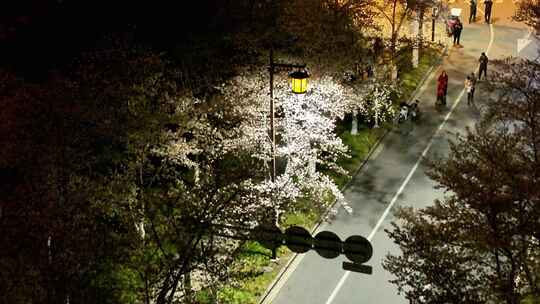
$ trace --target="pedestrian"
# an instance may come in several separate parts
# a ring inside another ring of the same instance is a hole
[[[471,99],[474,103],[474,96],[477,80],[474,72],[471,72],[469,76],[471,80],[472,86]]]
[[[442,71],[437,81],[437,102],[439,102],[444,105],[446,105],[447,86],[448,84],[448,76],[445,70],[442,70]]]
[[[476,18],[477,6],[477,0],[470,0],[470,11],[469,24],[472,22],[470,21],[474,22]]]
[[[373,41],[372,50],[374,58],[374,61],[376,61],[382,53],[384,47],[382,38],[377,36]]]
[[[487,79],[487,67],[489,59],[488,58],[484,52],[483,51],[479,59],[479,61],[480,65],[479,70],[478,80],[481,80],[482,73],[484,73],[485,78]]]
[[[473,85],[470,76],[467,76],[467,77],[464,83],[465,89],[467,93],[467,105],[469,105],[470,106],[473,102]]]
[[[453,35],[454,37],[453,44],[459,46],[460,44],[460,38],[463,27],[462,24],[459,19],[458,19],[455,25],[454,24]]]
[[[485,19],[485,23],[489,24],[490,23],[491,15],[492,8],[493,2],[492,0],[485,0],[484,2],[485,8],[484,13]]]
[[[372,63],[370,64],[368,64],[365,71],[366,71],[367,75],[368,80],[369,79],[373,78],[374,74],[373,70],[373,66]]]

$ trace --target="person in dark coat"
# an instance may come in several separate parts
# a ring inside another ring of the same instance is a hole
[[[454,24],[453,33],[454,39],[453,41],[454,45],[460,45],[460,38],[463,27],[463,26],[459,19],[458,19],[455,25]]]
[[[384,47],[383,41],[381,37],[376,37],[373,42],[372,49],[373,47],[372,51],[374,56],[374,61],[376,61],[378,57],[382,54]]]
[[[485,23],[489,24],[490,23],[491,15],[492,8],[493,2],[492,0],[485,0],[484,2],[485,8],[484,12],[485,18]]]
[[[480,63],[478,79],[479,81],[481,78],[483,72],[484,75],[486,79],[487,77],[487,67],[489,59],[488,58],[484,52],[483,51],[479,59],[479,63]]]
[[[472,22],[470,21],[474,22],[476,18],[477,6],[477,0],[470,0],[470,11],[469,24]]]
[[[437,83],[437,101],[444,105],[446,105],[446,100],[448,81],[448,76],[445,70],[443,70],[438,78]]]

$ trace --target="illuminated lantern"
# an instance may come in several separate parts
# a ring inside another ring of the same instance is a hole
[[[307,90],[307,84],[309,76],[307,72],[305,71],[296,71],[289,74],[290,80],[291,78],[291,83],[292,91],[297,94],[302,94],[306,92]]]

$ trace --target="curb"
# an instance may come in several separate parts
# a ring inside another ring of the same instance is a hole
[[[295,253],[287,262],[280,271],[264,292],[264,295],[259,299],[258,304],[270,304],[267,299],[277,284],[289,269],[292,264],[300,254]],[[375,143],[370,149],[367,155],[360,165],[351,176],[351,179],[339,190],[343,191],[348,188],[353,180],[362,170],[370,159],[372,155],[377,149],[380,144],[384,139],[394,128],[394,127],[388,129],[378,138]],[[439,60],[428,69],[409,98],[408,103],[415,99],[420,89],[424,86],[425,82],[433,72],[435,68],[438,68],[441,64],[443,59],[447,54],[448,50],[448,46],[445,46]],[[332,204],[312,229],[309,230],[312,235],[324,222],[324,218],[329,211],[336,206],[337,202]]]

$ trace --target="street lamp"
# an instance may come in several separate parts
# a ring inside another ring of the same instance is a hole
[[[438,7],[433,7],[432,10],[432,34],[431,39],[433,43],[435,40],[435,20],[437,19],[439,12],[439,11]]]
[[[280,71],[284,71],[293,69],[297,69],[297,71],[290,73],[289,76],[291,79],[291,87],[293,92],[297,94],[304,94],[307,90],[307,80],[309,76],[305,70],[306,64],[297,64],[275,63],[273,57],[273,50],[271,47],[269,55],[269,67],[268,67],[270,78],[270,115],[271,149],[272,158],[271,171],[271,181],[275,183],[276,177],[276,149],[275,128],[274,123],[275,111],[273,93],[273,82],[274,74]],[[272,251],[272,260],[277,258],[275,247]],[[273,220],[277,226],[278,220],[277,210]]]
[[[290,73],[292,91],[297,94],[304,94],[307,90],[307,80],[309,76],[305,70],[306,64],[297,64],[275,63],[273,59],[273,49],[270,49],[269,59],[270,63],[268,68],[270,76],[270,128],[272,144],[271,151],[272,155],[271,176],[271,181],[275,183],[276,175],[275,136],[274,117],[275,115],[273,93],[273,80],[274,74],[280,71],[284,71],[293,69],[297,69],[297,71]]]
[[[307,72],[303,70],[299,70],[289,74],[289,76],[291,80],[291,86],[293,93],[298,94],[304,94],[307,90],[307,80],[309,76]]]

